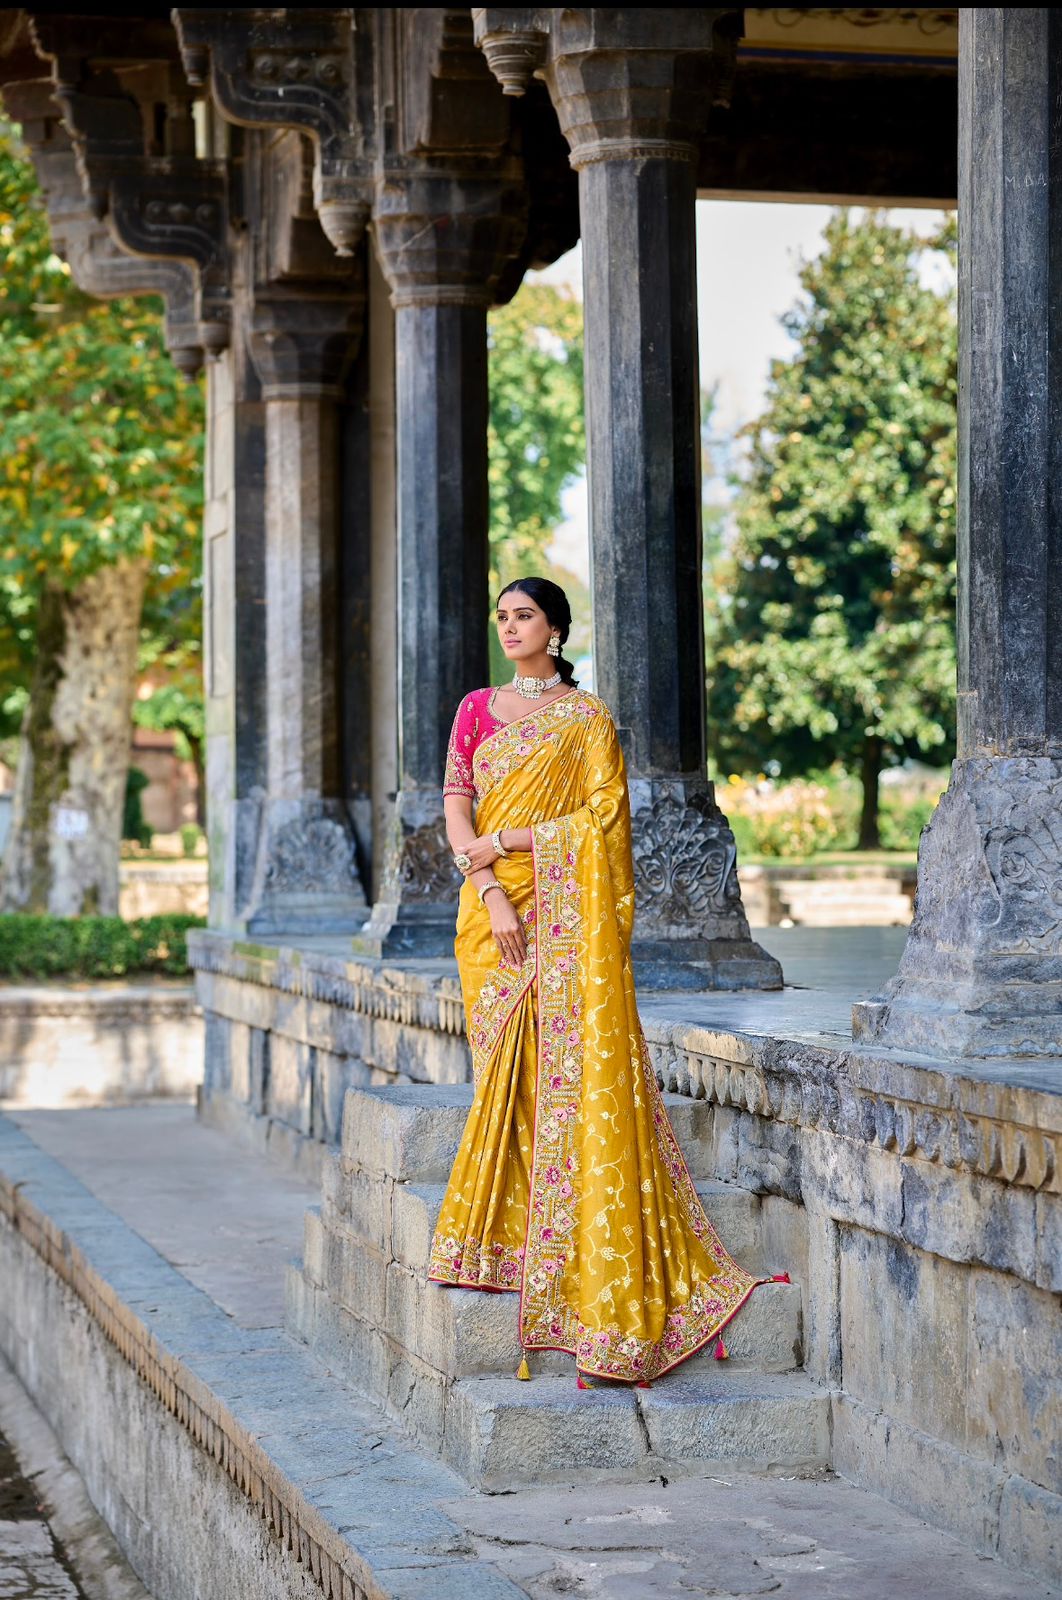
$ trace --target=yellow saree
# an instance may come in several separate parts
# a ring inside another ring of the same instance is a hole
[[[520,1336],[524,1348],[569,1350],[581,1372],[628,1381],[648,1381],[692,1354],[718,1333],[760,1281],[731,1260],[705,1213],[669,1123],[640,1024],[629,957],[634,907],[629,801],[622,754],[609,710],[597,697],[576,689],[486,736],[475,749],[476,833],[530,826],[534,850],[496,861],[494,870],[522,919],[528,947],[520,970],[502,968],[486,908],[468,880],[462,890],[455,942],[473,1059],[475,1095],[433,1239],[428,1277],[439,1283],[520,1293]]]

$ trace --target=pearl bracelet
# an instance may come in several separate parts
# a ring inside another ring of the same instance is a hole
[[[491,844],[497,855],[502,858],[508,859],[511,853],[502,846],[500,829],[490,835]]]

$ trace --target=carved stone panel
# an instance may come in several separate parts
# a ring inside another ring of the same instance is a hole
[[[955,762],[951,781],[920,841],[916,912],[897,974],[876,998],[856,1005],[853,1015],[855,1036],[936,1055],[1062,1057],[1062,762],[1044,758],[978,758]]]

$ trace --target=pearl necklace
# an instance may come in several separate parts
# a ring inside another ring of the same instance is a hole
[[[518,672],[514,677],[512,686],[518,694],[527,699],[539,699],[545,691],[557,685],[562,681],[559,670],[554,676],[548,679],[533,676],[521,677]]]

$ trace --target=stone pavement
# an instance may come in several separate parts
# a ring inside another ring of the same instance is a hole
[[[373,1563],[381,1593],[439,1600],[442,1595],[585,1596],[589,1600],[689,1600],[773,1594],[784,1600],[893,1600],[898,1595],[927,1600],[1048,1600],[1054,1590],[997,1562],[971,1554],[959,1542],[827,1472],[769,1477],[725,1476],[650,1484],[539,1488],[501,1497],[461,1492],[460,1479],[416,1450],[366,1402],[314,1364],[318,1377],[307,1385],[307,1438],[274,1436],[275,1458],[293,1473],[314,1438],[310,1477],[344,1467],[331,1447],[347,1439],[346,1470],[362,1484],[364,1525],[347,1520],[345,1537]],[[108,1110],[17,1112],[14,1121],[84,1183],[88,1190],[224,1310],[226,1321],[269,1338],[272,1353],[217,1366],[218,1381],[254,1386],[250,1368],[264,1362],[298,1373],[313,1359],[280,1331],[284,1262],[298,1253],[304,1208],[318,1199],[316,1190],[196,1122],[191,1107],[170,1105]],[[371,1456],[386,1473],[384,1502],[378,1506],[353,1443],[371,1437]],[[290,1393],[281,1398],[290,1410],[299,1400]]]

